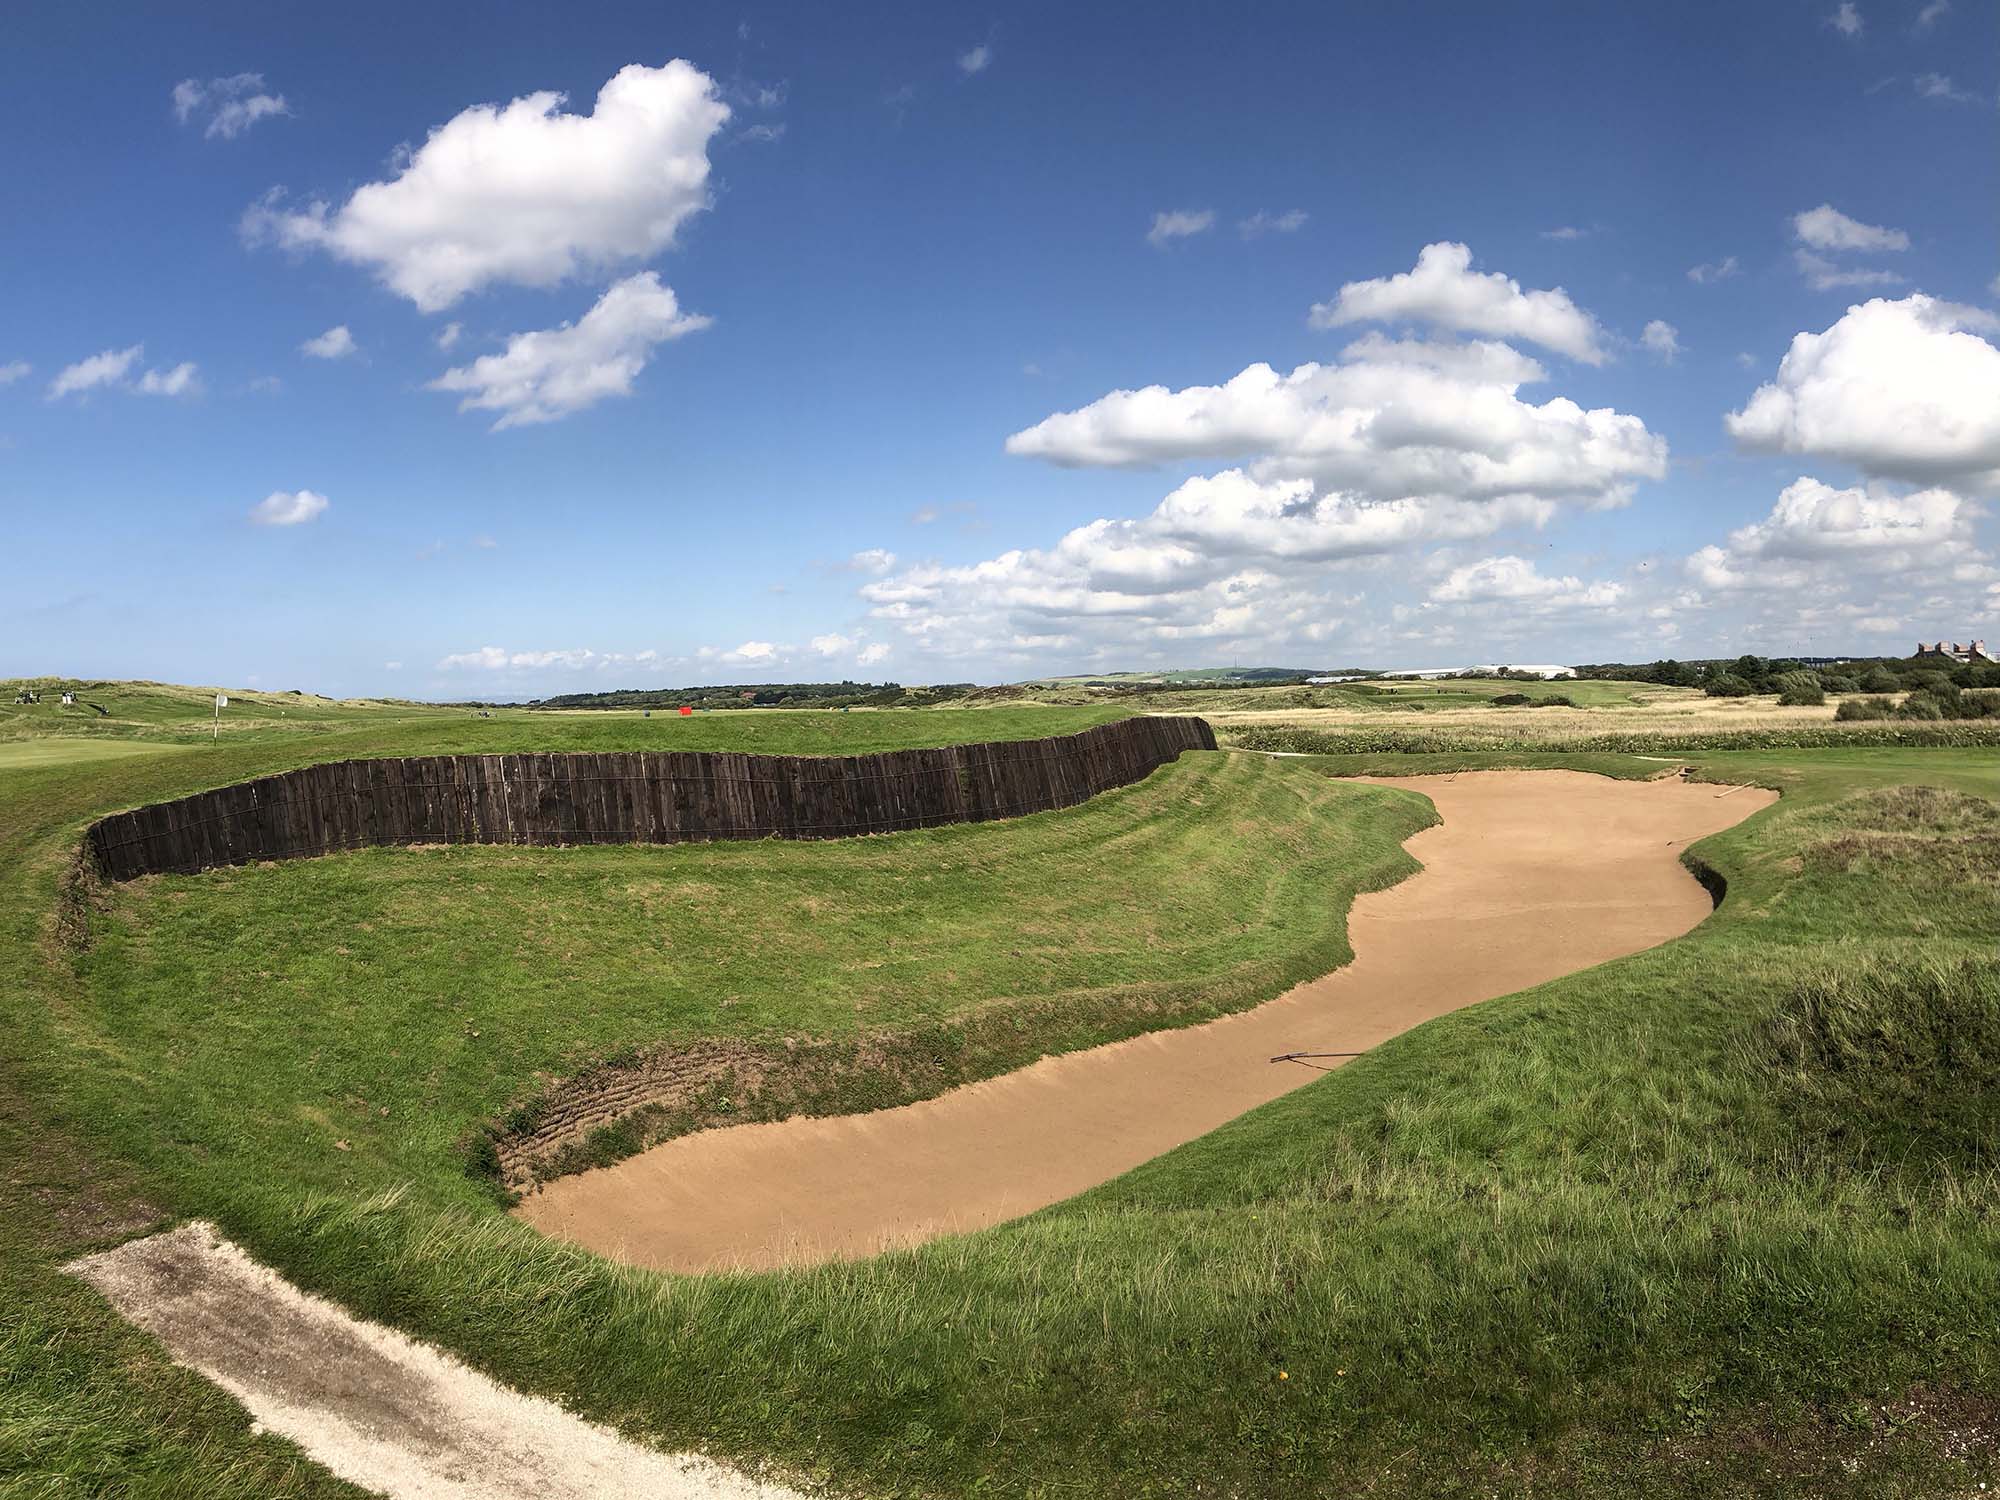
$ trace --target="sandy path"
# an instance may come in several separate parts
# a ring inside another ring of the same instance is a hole
[[[1713,910],[1709,896],[1679,862],[1682,848],[1771,804],[1776,793],[1668,780],[1630,783],[1570,771],[1481,772],[1380,781],[1429,795],[1444,820],[1406,844],[1426,868],[1392,889],[1360,897],[1349,916],[1354,962],[1253,1010],[1213,1022],[1058,1057],[914,1105],[857,1116],[748,1125],[684,1136],[613,1166],[559,1179],[523,1201],[516,1214],[545,1231],[637,1265],[687,1272],[849,1258],[1017,1217],[1097,1185],[1321,1075],[1313,1067],[1268,1061],[1280,1052],[1360,1052],[1436,1015],[1641,950],[1686,932]]]
[[[545,1401],[514,1392],[443,1354],[296,1289],[201,1222],[81,1260],[68,1268],[99,1289],[124,1316],[161,1339],[176,1362],[207,1376],[239,1399],[262,1427],[290,1439],[335,1474],[361,1487],[406,1500],[600,1500],[607,1496],[643,1496],[650,1500],[804,1500],[797,1492],[760,1483],[696,1455],[671,1455],[640,1446]]]

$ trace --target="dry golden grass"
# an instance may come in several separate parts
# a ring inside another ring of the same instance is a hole
[[[1528,749],[1594,735],[1647,735],[1669,740],[1724,732],[1833,727],[1835,707],[1779,707],[1772,696],[1737,699],[1708,698],[1667,688],[1639,703],[1586,708],[1459,706],[1404,710],[1348,707],[1261,709],[1206,714],[1219,735],[1254,727],[1379,733],[1404,729],[1414,734],[1444,734],[1463,743],[1490,742],[1494,748]]]

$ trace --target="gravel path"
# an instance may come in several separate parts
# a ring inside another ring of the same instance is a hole
[[[175,1361],[206,1376],[238,1398],[261,1427],[290,1439],[342,1479],[401,1500],[602,1500],[609,1496],[653,1500],[803,1500],[796,1491],[758,1482],[703,1457],[660,1453],[577,1417],[548,1401],[514,1392],[439,1351],[300,1291],[221,1237],[211,1224],[195,1223],[75,1262],[69,1269],[95,1287],[128,1319],[159,1338]]]

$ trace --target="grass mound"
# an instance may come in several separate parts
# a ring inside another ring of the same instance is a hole
[[[1797,1114],[1804,1135],[1845,1170],[1906,1169],[1930,1175],[1993,1171],[2000,1158],[2000,970],[1990,961],[1962,957],[1954,961],[1871,963],[1817,972],[1796,986],[1764,1029],[1765,1061],[1788,1110]]]
[[[1842,822],[1841,830],[1809,846],[1802,857],[1817,869],[1893,882],[1905,890],[1926,892],[1948,903],[1954,893],[1970,886],[2000,884],[2000,803],[1941,787],[1905,786],[1872,791],[1847,800],[1836,811]]]
[[[1953,789],[1919,785],[1875,789],[1848,800],[1841,809],[1854,821],[1880,833],[1965,834],[2000,828],[2000,803]]]

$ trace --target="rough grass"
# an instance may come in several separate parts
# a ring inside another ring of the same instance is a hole
[[[1471,683],[1413,684],[1396,694],[1376,683],[1317,689],[1268,690],[1268,696],[1239,695],[1237,703],[1216,702],[1204,708],[1224,745],[1256,750],[1327,754],[1461,754],[1465,753],[1672,754],[1717,750],[1830,748],[1847,745],[2000,746],[2000,723],[1840,722],[1831,706],[1785,706],[1771,695],[1719,700],[1692,690],[1638,684],[1560,681],[1538,684]],[[1512,707],[1497,701],[1517,694],[1529,701]]]
[[[1009,705],[971,709],[896,709],[843,712],[747,709],[699,712],[684,718],[671,710],[560,712],[495,709],[488,712],[391,700],[340,700],[286,693],[228,691],[230,706],[214,719],[215,689],[141,682],[82,683],[75,707],[61,707],[57,679],[0,680],[0,770],[11,764],[52,764],[104,757],[109,743],[209,746],[212,760],[250,744],[259,747],[258,771],[351,755],[519,751],[716,750],[794,754],[850,754],[1070,733],[1127,716],[1124,708]],[[37,687],[43,702],[30,707],[13,704],[22,685]],[[280,745],[296,746],[295,757],[269,763],[262,750]]]
[[[1731,890],[1716,918],[1664,948],[1443,1019],[1100,1190],[1016,1224],[860,1264],[764,1275],[673,1279],[609,1265],[508,1221],[464,1187],[444,1123],[456,1070],[481,1062],[485,1028],[419,994],[386,1023],[351,1011],[349,1025],[384,1025],[414,1112],[366,1146],[332,1147],[326,1123],[363,1118],[345,1096],[339,1038],[302,1006],[340,1007],[343,958],[273,905],[264,945],[313,985],[293,1008],[253,1015],[254,983],[225,1005],[155,987],[121,995],[58,956],[25,969],[0,1050],[39,1114],[66,1117],[73,1141],[42,1166],[55,1179],[98,1157],[136,1161],[137,1183],[173,1212],[206,1211],[297,1279],[643,1437],[776,1461],[879,1495],[1066,1494],[1942,1495],[1999,1482],[1991,1430],[2000,1369],[1994,1182],[1970,1147],[1984,1125],[1947,1112],[1928,1053],[1984,1012],[1960,965],[1991,960],[2000,896],[1989,882],[1946,901],[1810,854],[1843,837],[1962,838],[1983,824],[2000,779],[1990,752],[1836,749],[1690,756],[1701,776],[1781,786],[1782,804],[1698,848]],[[226,1464],[279,1462],[268,1443],[181,1407],[157,1370],[87,1297],[55,1302],[48,1274],[7,1271],[43,1327],[60,1315],[128,1406],[106,1412],[103,1476],[166,1466],[186,1488]],[[40,828],[0,881],[48,909],[61,841],[94,799],[125,794],[136,769],[91,767],[92,788],[45,781]],[[292,1080],[289,1114],[257,1077],[185,1109],[160,1073],[214,1068],[208,1033],[270,1038],[258,1061]],[[22,1409],[53,1412],[84,1367],[28,1359]],[[1868,1121],[1859,1154],[1826,1130],[1853,1119],[1857,1078],[1914,1148]],[[1341,762],[1270,766],[1291,784]],[[49,1253],[8,1227],[24,1263]],[[1978,801],[1893,793],[1916,783]],[[118,1448],[159,1423],[160,1445]],[[120,940],[151,942],[152,913]],[[218,917],[213,944],[245,943]],[[1653,775],[1658,762],[1592,762]],[[173,1444],[209,1432],[212,1454]]]
[[[1057,1052],[1232,1011],[1347,961],[1343,914],[1354,891],[1385,884],[1414,868],[1399,843],[1433,816],[1422,801],[1332,781],[1284,762],[1192,752],[1144,781],[1056,814],[857,840],[541,850],[460,846],[366,852],[123,883],[108,890],[79,970],[89,1002],[68,1020],[79,1043],[117,1049],[121,1114],[177,1133],[175,1157],[208,1155],[297,1182],[431,1180],[459,1141],[550,1078],[574,1074],[625,1048],[673,1053],[710,1038],[766,1044],[743,1060],[779,1077],[759,1094],[726,1089],[708,1111],[757,1118],[793,1106],[834,1114],[917,1098]],[[872,1057],[857,1067],[852,1040],[865,1036]]]
[[[1582,716],[1559,708],[1532,714],[1524,730],[1495,720],[1514,711],[1497,709],[1445,722],[1349,722],[1318,718],[1309,724],[1233,720],[1216,723],[1218,739],[1225,747],[1266,752],[1325,755],[1364,754],[1449,755],[1468,753],[1526,753],[1586,755],[1655,754],[1682,755],[1718,751],[1773,749],[1808,750],[1850,747],[2000,747],[2000,721],[1897,723],[1790,719],[1783,715],[1817,713],[1809,708],[1755,715],[1650,717],[1642,714]]]
[[[169,1365],[153,1343],[124,1326],[94,1294],[59,1272],[64,1261],[156,1225],[174,1196],[164,1174],[152,1174],[67,1074],[73,1066],[100,1073],[107,1088],[135,1067],[170,1085],[179,1057],[151,1057],[108,1036],[77,1052],[56,1026],[65,1008],[84,1004],[73,925],[89,913],[68,895],[82,826],[100,813],[318,760],[453,750],[592,749],[674,747],[836,753],[1066,733],[1121,716],[1117,711],[1011,709],[961,713],[716,713],[684,720],[496,714],[492,719],[404,704],[351,705],[279,695],[235,695],[219,746],[206,740],[212,691],[139,683],[97,683],[81,695],[113,712],[64,712],[51,692],[38,707],[13,709],[14,685],[0,685],[0,1495],[288,1496],[354,1494],[278,1439],[252,1433],[241,1408],[208,1384]],[[196,1152],[169,1124],[165,1149]],[[298,1127],[295,1120],[262,1122],[279,1133]],[[274,951],[288,946],[282,931],[268,939]]]
[[[1828,1171],[1877,1172],[1909,1183],[1940,1184],[1953,1193],[2000,1170],[2000,967],[1988,957],[1945,960],[1868,961],[1811,972],[1792,988],[1762,1033],[1765,1049],[1751,1058],[1766,1065],[1785,1109],[1799,1116],[1802,1148],[1825,1156]],[[1994,803],[1982,807],[1978,820],[1992,822]],[[2000,866],[2000,851],[1993,851],[1988,863]]]
[[[1601,680],[1514,681],[1496,680],[1387,681],[1217,689],[1199,687],[1171,688],[1121,700],[1151,712],[1196,713],[1226,721],[1315,716],[1323,712],[1369,719],[1395,714],[1428,716],[1451,710],[1489,708],[1498,697],[1516,695],[1536,705],[1558,696],[1585,708],[1623,707],[1703,700],[1700,692],[1655,684]],[[1105,696],[1080,685],[1066,688],[1038,690],[1037,696],[1052,702],[1100,703]]]

